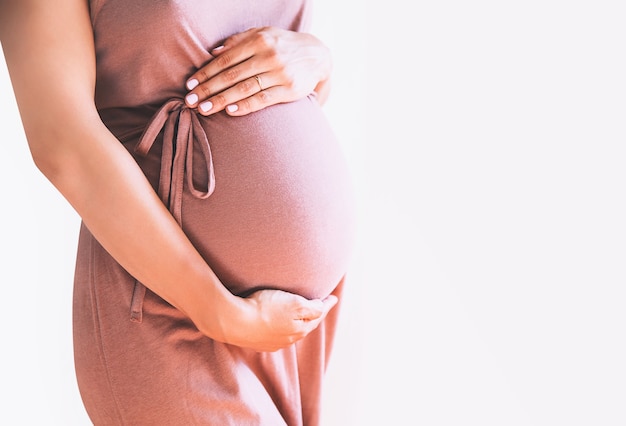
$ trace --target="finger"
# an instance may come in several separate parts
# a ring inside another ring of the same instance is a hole
[[[188,107],[194,108],[205,101],[210,100],[214,103],[216,102],[212,98],[227,89],[232,88],[239,83],[245,82],[245,80],[254,76],[256,72],[254,68],[256,60],[251,60],[226,70],[206,81],[199,84],[185,96],[185,101]]]
[[[331,309],[337,305],[339,299],[335,295],[330,295],[324,299],[320,300],[321,306],[318,304],[312,304],[311,307],[313,310],[320,309],[320,311],[316,311],[315,314],[316,316],[319,312],[319,316],[315,318],[309,319],[309,321],[316,320],[320,321],[324,319]]]
[[[273,85],[268,75],[271,68],[271,64],[263,61],[261,57],[253,57],[234,67],[228,69],[220,73],[209,80],[199,85],[187,94],[186,99],[187,107],[194,108],[209,100],[213,106],[218,106],[220,110],[227,105],[246,98],[259,91],[267,88]],[[208,109],[204,108],[202,112],[208,112]],[[216,99],[215,97],[220,95],[223,96]]]
[[[278,66],[279,57],[275,54],[276,36],[272,31],[262,28],[250,30],[227,40],[223,46],[219,46],[213,51],[215,58],[191,76],[187,82],[187,87],[190,91],[186,98],[188,107],[194,108],[199,103],[247,78],[251,77],[256,74],[264,73]]]
[[[256,76],[251,76],[229,88],[209,98],[209,99],[197,101],[198,112],[203,115],[207,116],[218,112],[230,105],[234,105],[259,93],[262,86],[259,82],[260,78],[256,78]],[[238,107],[230,107],[229,112],[236,112]],[[242,115],[241,113],[233,115]]]
[[[207,64],[199,69],[189,77],[186,83],[187,89],[191,91],[222,73],[233,68],[233,67],[246,61],[259,53],[258,42],[256,44],[248,32],[236,35],[230,38],[222,45],[217,47],[210,52],[216,57]]]
[[[337,296],[331,294],[323,300],[325,307],[327,312],[331,310],[334,306],[336,306],[339,300]]]
[[[307,300],[306,303],[297,310],[297,315],[295,319],[299,321],[309,322],[316,321],[321,321],[337,302],[336,298],[329,298],[322,300],[318,299],[312,300]]]
[[[274,86],[267,89],[260,91],[249,97],[229,104],[225,108],[227,113],[232,116],[242,116],[262,109],[268,106],[293,100],[287,95],[289,95],[288,91],[282,86]]]
[[[229,49],[243,42],[248,38],[254,33],[260,30],[259,28],[254,28],[254,27],[239,33],[237,33],[229,37],[224,41],[222,45],[218,46],[211,50],[211,53],[216,56]]]
[[[221,71],[243,61],[253,55],[244,55],[241,49],[238,53],[235,48],[235,52],[231,52],[232,46],[220,45],[210,52],[214,57],[205,65],[189,76],[186,82],[186,86],[188,90],[192,90],[201,84],[207,81]],[[229,55],[223,54],[229,51],[231,51]]]
[[[226,39],[223,44],[214,48],[211,52],[215,57],[222,56],[222,58],[209,64],[209,69],[214,68],[220,68],[223,70],[231,67],[239,63],[256,54],[267,51],[268,48],[273,48],[276,43],[276,36],[270,28],[256,27],[233,35]],[[229,52],[228,57],[224,57],[226,52]],[[219,73],[218,69],[215,74]]]

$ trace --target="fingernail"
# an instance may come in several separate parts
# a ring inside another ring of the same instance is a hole
[[[222,45],[220,46],[219,46],[213,49],[213,51],[218,51],[224,48],[224,46]]]
[[[187,81],[186,85],[189,91],[190,90],[191,90],[198,86],[199,82],[197,79],[194,78]]]
[[[231,104],[233,105],[228,105],[226,108],[228,112],[236,112],[238,110],[238,106],[235,104]]]
[[[206,113],[212,109],[213,105],[210,101],[207,101],[200,104],[199,107],[201,110],[201,111]]]
[[[198,95],[194,93],[192,93],[188,95],[185,97],[186,101],[189,105],[195,105],[198,101]]]

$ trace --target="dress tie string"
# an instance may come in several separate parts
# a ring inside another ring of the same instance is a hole
[[[139,154],[145,157],[154,144],[161,130],[164,132],[158,193],[163,202],[167,206],[178,223],[182,225],[182,204],[184,180],[186,175],[188,188],[193,196],[200,199],[206,199],[212,194],[215,188],[215,177],[212,156],[207,135],[195,111],[187,107],[182,99],[174,98],[169,100],[157,111],[144,131],[134,150]],[[194,148],[198,149],[203,155],[208,177],[206,187],[199,189],[194,186],[193,167]]]

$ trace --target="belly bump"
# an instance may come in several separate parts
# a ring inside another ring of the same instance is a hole
[[[309,298],[324,297],[330,293],[345,274],[351,253],[353,238],[353,204],[350,180],[343,153],[317,103],[309,98],[293,103],[277,105],[243,117],[230,117],[223,113],[207,117],[198,116],[209,147],[209,155],[199,148],[199,143],[188,143],[190,161],[185,162],[183,185],[180,201],[170,194],[162,197],[166,203],[179,205],[178,213],[174,213],[192,242],[225,285],[234,293],[243,295],[258,288],[276,288],[297,293]],[[149,179],[154,182],[158,174],[163,187],[162,159],[165,154],[167,142],[163,140],[162,147],[139,161]],[[159,138],[171,137],[171,132],[162,132]]]

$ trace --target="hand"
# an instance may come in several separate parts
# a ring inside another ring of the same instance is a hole
[[[240,299],[245,305],[233,315],[229,315],[221,320],[224,342],[258,351],[275,351],[288,346],[303,338],[316,328],[338,301],[337,296],[331,295],[322,300],[309,300],[301,296],[278,290],[268,290],[258,290],[247,298]]]
[[[186,97],[186,103],[191,108],[197,107],[200,114],[209,116],[226,108],[227,113],[234,116],[244,115],[275,104],[298,100],[310,94],[329,79],[332,66],[329,50],[315,37],[310,34],[290,31],[273,27],[264,27],[251,29],[232,36],[211,52],[216,57],[192,75],[185,84],[190,91]]]

